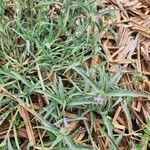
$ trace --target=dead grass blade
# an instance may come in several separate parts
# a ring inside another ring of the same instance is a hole
[[[35,145],[36,142],[34,134],[30,120],[29,114],[27,110],[24,108],[20,106],[18,109],[20,114],[24,121],[25,122],[26,130],[28,137],[29,141],[33,147],[34,144]]]

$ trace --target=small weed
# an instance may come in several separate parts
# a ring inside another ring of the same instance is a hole
[[[13,121],[13,125],[17,127],[17,128],[21,128],[25,126],[24,120],[23,122],[21,119],[16,119]]]

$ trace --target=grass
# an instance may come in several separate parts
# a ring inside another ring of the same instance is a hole
[[[39,1],[35,0],[30,0],[4,1],[2,0],[0,4],[0,89],[0,119],[1,133],[0,144],[1,149],[54,149],[65,149],[78,150],[100,149],[106,139],[109,144],[104,149],[119,149],[120,145],[125,138],[128,142],[127,145],[130,150],[141,142],[134,143],[134,140],[128,138],[128,134],[134,134],[133,123],[132,117],[128,106],[130,105],[134,97],[149,97],[149,93],[143,93],[132,91],[128,91],[119,87],[118,80],[123,71],[120,67],[116,75],[109,74],[104,67],[106,61],[96,62],[93,66],[89,63],[93,56],[98,56],[103,60],[108,58],[100,47],[101,40],[98,36],[105,30],[115,39],[116,35],[112,34],[113,28],[109,29],[107,22],[100,21],[97,15],[104,16],[108,20],[114,22],[115,16],[115,9],[104,8],[104,6],[99,6],[101,10],[97,11],[98,4],[94,1],[76,0],[77,1],[67,0],[57,0],[49,1],[43,0]],[[120,133],[115,132],[112,122],[112,117],[117,105],[122,105],[124,116],[125,116],[128,128]],[[144,123],[142,131],[137,136],[138,140],[141,137],[144,142],[148,145],[148,135],[149,124]],[[97,101],[96,98],[101,98],[102,101]],[[25,130],[26,133],[21,133]]]

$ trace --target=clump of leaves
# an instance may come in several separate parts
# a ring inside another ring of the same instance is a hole
[[[17,118],[13,121],[13,125],[17,127],[18,128],[24,127],[25,125],[24,121],[18,118],[17,120]]]

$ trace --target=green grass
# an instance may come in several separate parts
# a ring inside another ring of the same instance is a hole
[[[90,19],[97,15],[104,16],[113,21],[114,17],[114,10],[110,9],[102,8],[97,13],[97,4],[95,1],[75,0],[54,0],[50,1],[44,0],[20,0],[8,2],[2,0],[0,4],[0,61],[2,64],[0,67],[0,89],[2,87],[10,92],[12,96],[2,92],[0,95],[0,106],[2,113],[0,115],[0,126],[3,127],[3,123],[7,121],[9,116],[8,130],[5,140],[1,140],[1,145],[2,149],[20,149],[20,144],[25,142],[17,136],[16,130],[22,125],[23,121],[18,113],[18,106],[20,105],[28,109],[32,115],[31,122],[35,130],[39,129],[43,134],[46,130],[45,138],[41,139],[37,136],[37,146],[44,147],[51,149],[69,149],[73,150],[77,149],[81,150],[98,149],[95,143],[93,135],[95,118],[101,119],[102,128],[97,129],[103,137],[108,139],[110,143],[109,149],[118,149],[119,143],[126,133],[117,134],[113,132],[113,126],[110,119],[115,106],[121,104],[130,127],[132,130],[132,123],[129,111],[128,106],[134,97],[141,96],[148,97],[148,93],[139,93],[132,91],[126,91],[120,88],[117,84],[117,80],[123,70],[118,70],[118,74],[112,76],[105,71],[104,62],[99,62],[95,65],[91,67],[83,67],[83,64],[94,55],[98,56],[105,59],[106,57],[100,47],[100,40],[99,36],[103,30],[107,28],[107,24],[101,22],[98,24]],[[74,119],[67,117],[67,122],[77,122],[79,126],[68,135],[66,127],[63,121],[65,112],[69,112],[77,115]],[[73,139],[77,135],[76,131],[81,125],[86,133],[84,137],[85,144],[74,143]],[[44,103],[42,107],[39,111],[34,110],[33,103],[38,101],[38,95],[42,96]],[[93,28],[97,27],[98,29],[95,34],[90,35],[87,31],[88,27]],[[94,100],[98,97],[104,98],[104,104],[99,104]],[[96,72],[96,79],[90,76],[94,69]],[[47,80],[47,74],[52,74],[52,81]],[[57,128],[53,123],[60,121],[60,128]],[[87,114],[90,114],[91,122],[87,121]],[[10,137],[10,132],[14,133],[14,138]],[[49,12],[55,7],[56,10],[52,13]],[[32,147],[29,141],[27,148]],[[38,125],[34,122],[38,121]],[[115,39],[114,35],[112,34],[113,38]],[[131,99],[130,102],[126,100]]]

